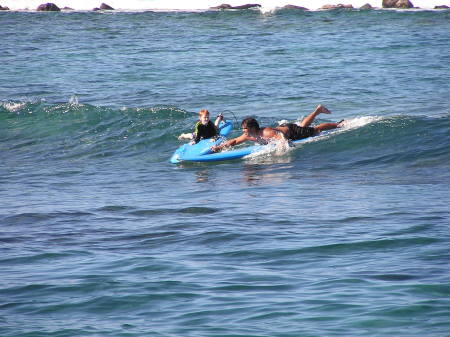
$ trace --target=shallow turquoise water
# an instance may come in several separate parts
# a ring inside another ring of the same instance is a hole
[[[297,336],[448,336],[450,311],[449,234],[450,129],[449,110],[450,23],[448,11],[395,12],[391,11],[280,12],[270,15],[248,11],[192,13],[0,13],[1,48],[0,127],[0,336]],[[319,122],[347,119],[348,127],[283,154],[224,163],[171,165],[168,160],[180,143],[175,136],[192,129],[198,109],[208,108],[213,116],[221,111],[233,122],[251,114],[269,126],[282,119],[294,120],[308,113],[320,102],[333,110],[333,115],[320,115]]]

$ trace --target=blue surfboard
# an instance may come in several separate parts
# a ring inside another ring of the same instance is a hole
[[[190,162],[211,162],[231,160],[239,159],[258,152],[269,153],[277,148],[277,143],[271,143],[267,145],[256,145],[233,149],[233,150],[214,153],[210,150],[201,155],[190,154],[186,154],[181,161]],[[293,146],[304,142],[309,141],[313,138],[322,138],[333,133],[334,133],[334,130],[325,131],[316,136],[310,137],[288,142]]]
[[[204,139],[195,144],[188,143],[181,146],[176,150],[170,159],[170,162],[175,164],[180,162],[186,160],[186,158],[194,158],[203,156],[207,154],[212,153],[211,147],[219,144],[226,140],[225,137],[231,132],[232,128],[232,122],[226,121],[222,121],[219,125],[219,135],[221,136],[216,139]]]
[[[270,150],[269,146],[270,147],[276,146],[276,144],[270,144],[266,145],[258,145],[250,146],[228,151],[224,151],[216,153],[211,153],[200,155],[191,154],[187,154],[181,159],[178,161],[193,162],[210,162],[231,160],[243,158],[244,157],[257,152]],[[310,139],[311,137],[307,138],[289,142],[292,144],[298,144]]]

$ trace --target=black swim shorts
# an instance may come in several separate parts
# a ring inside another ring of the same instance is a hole
[[[292,123],[287,123],[289,124],[284,124],[281,126],[286,126],[288,127],[288,131],[286,135],[286,137],[290,140],[297,140],[307,138],[315,135],[315,129],[312,127],[301,127],[296,124]]]

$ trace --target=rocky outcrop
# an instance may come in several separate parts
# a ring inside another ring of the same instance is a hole
[[[360,10],[370,10],[375,9],[368,3],[360,7]]]
[[[402,8],[400,9],[414,8],[414,5],[408,0],[383,0],[382,5],[383,8]]]
[[[353,7],[350,3],[350,5],[339,4],[335,5],[330,5],[328,4],[323,6],[319,9],[326,10],[344,9],[353,9]]]
[[[248,9],[255,8],[259,8],[262,6],[259,4],[245,4],[247,5],[237,6],[233,6],[232,9]]]
[[[61,11],[61,9],[53,3],[46,3],[38,6],[37,11]]]
[[[434,9],[450,9],[450,7],[445,5],[438,5],[440,6],[435,6]]]
[[[7,7],[5,6],[1,6],[0,4],[0,10],[11,10]]]
[[[221,5],[214,7],[209,8],[212,9],[245,9],[258,8],[262,6],[259,4],[249,4],[238,6],[232,6],[228,4],[221,4]]]
[[[93,11],[108,10],[113,10],[115,9],[110,6],[104,3],[102,3],[100,7],[97,7],[93,9]]]
[[[285,5],[285,6],[281,8],[283,9],[292,10],[306,10],[306,11],[310,9],[304,7],[293,5]]]
[[[114,8],[113,8],[107,4],[103,3],[100,5],[100,9],[103,10],[114,10]]]

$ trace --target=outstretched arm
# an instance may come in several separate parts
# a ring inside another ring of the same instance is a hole
[[[213,152],[217,152],[222,150],[225,147],[229,147],[237,145],[244,142],[248,140],[250,140],[254,141],[255,139],[244,134],[241,135],[241,136],[231,139],[217,146],[214,146],[211,148]]]

